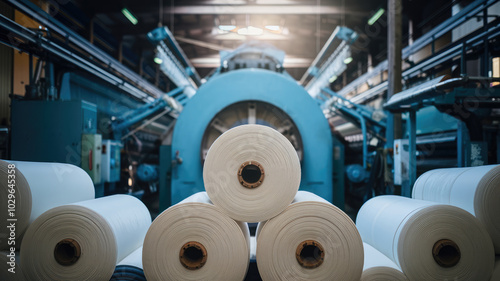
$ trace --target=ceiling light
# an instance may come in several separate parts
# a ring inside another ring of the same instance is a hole
[[[278,31],[280,30],[280,26],[278,25],[266,25],[265,28],[272,31]]]
[[[380,17],[384,14],[385,10],[385,9],[382,8],[378,10],[368,21],[368,25],[372,25],[379,20]]]
[[[248,36],[258,36],[263,34],[263,29],[251,26],[249,26],[245,28],[238,29],[238,34]]]
[[[336,81],[338,77],[339,76],[335,75],[333,76],[329,79],[329,83],[332,83]]]
[[[235,29],[237,27],[234,25],[219,25],[218,28],[223,31],[230,31]]]
[[[352,62],[353,60],[353,58],[351,57],[349,57],[344,60],[344,64],[346,64],[346,65]]]
[[[126,8],[123,8],[121,11],[126,18],[134,25],[136,25],[138,23],[138,19]]]
[[[163,61],[160,57],[156,56],[155,55],[154,62],[157,64],[162,64],[163,62]]]

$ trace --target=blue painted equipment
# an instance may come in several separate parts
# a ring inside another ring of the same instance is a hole
[[[188,102],[179,116],[174,129],[172,143],[172,156],[168,161],[172,161],[171,203],[174,204],[196,192],[204,190],[202,172],[204,155],[215,138],[230,128],[243,124],[264,124],[275,128],[287,137],[297,150],[301,159],[302,177],[300,189],[313,192],[342,206],[344,198],[332,198],[333,142],[328,123],[317,103],[297,82],[284,73],[262,69],[250,68],[229,71],[225,73],[218,73],[199,88],[198,92]]]
[[[304,86],[311,96],[316,97],[320,94],[322,88],[329,86],[331,80],[335,80],[339,76],[347,69],[347,64],[352,61],[351,52],[351,45],[356,41],[359,36],[356,32],[346,27],[338,26],[334,31],[322,49],[303,76],[299,82]]]
[[[159,169],[158,165],[142,164],[138,167],[137,172],[137,176],[139,180],[146,182],[150,182],[158,180],[159,176]]]

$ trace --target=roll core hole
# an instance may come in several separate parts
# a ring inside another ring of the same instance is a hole
[[[452,267],[458,264],[460,260],[461,256],[460,250],[457,244],[449,239],[443,239],[438,241],[434,244],[432,253],[433,257],[437,264],[443,267],[447,268]]]
[[[321,244],[316,241],[312,240],[307,240],[299,244],[296,251],[296,258],[298,262],[302,267],[307,268],[314,268],[318,267],[323,263],[324,259],[324,250]]]
[[[195,270],[203,267],[206,262],[207,258],[207,253],[205,247],[200,243],[193,241],[184,244],[180,251],[180,261],[182,265],[186,268],[191,270]]]
[[[54,257],[56,261],[61,265],[65,266],[69,266],[75,264],[78,260],[81,254],[81,250],[80,246],[76,240],[70,239],[64,239],[57,243],[54,249]]]
[[[243,163],[238,171],[238,180],[242,186],[252,189],[257,187],[261,185],[263,181],[265,176],[263,167],[258,162],[254,161],[249,161],[244,163]]]

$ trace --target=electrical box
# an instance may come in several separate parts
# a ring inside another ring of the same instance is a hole
[[[12,122],[11,159],[20,161],[53,162],[66,163],[81,166],[81,148],[82,134],[97,134],[97,109],[96,105],[83,101],[66,101],[18,100],[14,99],[12,102],[11,119]]]
[[[399,139],[394,141],[394,185],[402,185],[404,183],[409,181],[409,139]]]
[[[97,134],[82,134],[81,149],[81,168],[85,170],[90,176],[94,184],[98,184],[101,183],[101,160],[102,154],[101,150],[102,148],[102,136]]]
[[[118,182],[120,179],[120,162],[121,164],[120,151],[122,146],[120,141],[108,140],[102,140],[102,153],[101,166],[102,164],[101,173],[101,178],[102,182]]]

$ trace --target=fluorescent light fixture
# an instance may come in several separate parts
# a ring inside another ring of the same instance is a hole
[[[379,20],[380,17],[385,13],[385,9],[382,8],[378,10],[368,21],[368,25],[372,25]]]
[[[280,26],[278,25],[266,25],[265,28],[272,31],[278,31],[280,30]]]
[[[163,62],[163,60],[159,57],[157,55],[154,59],[154,62],[157,64],[162,64]]]
[[[251,26],[249,26],[245,28],[238,29],[238,34],[248,36],[258,36],[263,34],[263,29]]]
[[[351,57],[349,57],[344,60],[344,64],[346,64],[346,65],[352,62],[353,60],[353,58]]]
[[[223,31],[230,31],[236,28],[236,26],[234,25],[219,25],[218,28]]]
[[[329,79],[329,83],[332,83],[336,81],[338,77],[339,76],[335,75],[333,76]]]
[[[138,22],[137,18],[126,8],[123,8],[121,11],[124,16],[134,25],[136,25]]]

